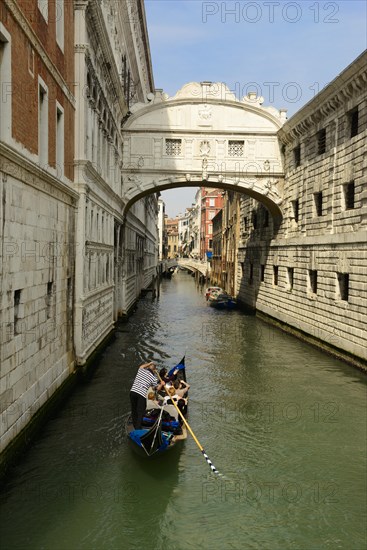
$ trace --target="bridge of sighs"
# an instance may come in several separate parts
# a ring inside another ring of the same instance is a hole
[[[286,111],[262,106],[263,98],[251,93],[239,100],[223,83],[187,83],[175,96],[169,97],[160,90],[150,95],[148,104],[135,104],[123,127],[124,136],[123,169],[123,185],[122,194],[126,202],[125,213],[134,202],[148,194],[176,187],[201,186],[226,189],[244,193],[264,204],[273,216],[280,221],[282,216],[283,161],[276,133],[286,120]]]

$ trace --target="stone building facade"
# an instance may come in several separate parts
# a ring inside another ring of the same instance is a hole
[[[179,250],[179,235],[178,226],[179,222],[178,217],[170,219],[171,218],[166,218],[167,242],[167,259],[172,259],[178,256]]]
[[[221,189],[214,189],[203,187],[201,190],[201,209],[200,232],[200,255],[202,259],[206,259],[207,255],[211,255],[213,250],[213,225],[212,221],[215,216],[223,206],[223,195]]]
[[[213,225],[213,253],[211,261],[210,279],[212,283],[218,286],[222,284],[222,273],[223,269],[222,254],[223,224],[223,209],[221,209],[214,217],[212,221]]]
[[[201,217],[201,188],[198,189],[195,195],[195,201],[192,205],[190,212],[189,223],[189,256],[195,259],[199,258],[200,254],[200,239]]]
[[[74,80],[74,10],[71,2],[65,2],[61,20],[57,15],[55,0],[50,0],[47,5],[37,0],[20,0],[16,2],[6,0],[1,4],[0,37],[0,72],[1,90],[0,113],[1,128],[0,141],[0,236],[1,243],[0,301],[0,353],[1,451],[19,434],[35,413],[65,381],[74,368],[73,337],[73,318],[75,227],[75,211],[78,195],[73,186],[74,132],[75,99],[72,84]]]
[[[241,195],[231,191],[227,191],[223,193],[223,208],[213,219],[213,257],[211,263],[211,280],[216,284],[220,286],[227,291],[230,295],[235,296],[237,289],[237,269],[238,265],[237,258],[237,251],[239,246],[240,236],[240,205]]]
[[[284,217],[280,227],[276,228],[266,208],[250,198],[241,198],[241,245],[238,249],[237,278],[237,293],[242,302],[329,347],[344,352],[352,358],[365,361],[367,357],[367,162],[367,101],[366,82],[367,53],[365,52],[312,100],[284,124],[278,133],[284,159],[285,180],[282,207]]]
[[[143,288],[156,275],[157,257],[156,243],[157,239],[156,221],[158,209],[157,197],[153,195],[134,204],[125,217],[123,211],[125,205],[122,174],[124,145],[122,123],[130,114],[129,110],[134,102],[144,103],[153,89],[153,82],[150,55],[147,46],[146,27],[143,4],[140,0],[124,3],[111,0],[76,0],[75,5],[75,16],[76,42],[75,46],[76,82],[76,112],[75,187],[80,195],[77,220],[77,243],[80,251],[76,256],[77,285],[76,290],[74,337],[78,364],[83,364],[111,331],[118,316],[129,311]]]
[[[154,88],[143,0],[120,2],[112,0],[3,0],[0,9],[0,70],[1,90],[0,113],[0,234],[1,246],[0,295],[0,453],[21,436],[43,406],[73,379],[78,366],[84,365],[112,331],[117,317],[130,311],[143,289],[157,276],[158,252],[157,228],[158,198],[154,193],[126,207],[125,184],[132,185],[123,179],[123,126],[135,101],[143,105]]]
[[[161,262],[166,259],[167,253],[167,233],[165,223],[165,203],[160,197],[158,200],[158,260]]]

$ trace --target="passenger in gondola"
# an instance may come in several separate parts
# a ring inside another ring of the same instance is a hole
[[[169,396],[167,396],[164,400],[166,404],[172,404],[173,400],[177,405],[180,411],[183,415],[185,415],[187,411],[187,399],[177,394],[176,388],[173,386],[168,389]],[[181,425],[183,421],[181,417],[179,419]]]
[[[176,391],[176,395],[180,396],[181,397],[186,397],[187,394],[190,387],[191,386],[184,381],[182,380],[175,380],[173,384],[174,387]]]
[[[178,369],[175,369],[171,376],[168,376],[167,369],[163,367],[163,368],[160,369],[159,376],[162,382],[164,383],[161,390],[159,390],[159,396],[163,397],[163,399],[166,395],[166,392],[163,386],[166,385],[170,386],[177,376]]]
[[[163,367],[163,368],[160,369],[159,375],[162,381],[164,381],[166,384],[171,382],[175,380],[177,375],[178,369],[175,369],[171,376],[168,376],[167,369]]]
[[[155,365],[153,362],[149,362],[140,366],[130,391],[130,396],[132,420],[135,430],[141,429],[143,419],[146,408],[146,399],[147,393],[150,387],[156,388],[158,392],[163,386],[165,382],[160,382],[154,373],[155,371]]]

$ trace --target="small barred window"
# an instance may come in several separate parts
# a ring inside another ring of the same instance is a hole
[[[355,205],[355,185],[354,181],[352,181],[347,184],[343,185],[345,210],[347,210],[354,209]]]
[[[349,119],[350,131],[350,136],[351,138],[355,136],[359,133],[359,116],[358,107],[355,108],[348,112]]]
[[[324,154],[326,151],[326,129],[321,129],[317,134],[317,152],[320,156],[320,154]]]
[[[228,144],[228,155],[232,157],[240,157],[244,155],[244,141],[229,141]]]
[[[182,149],[182,140],[180,139],[166,139],[166,155],[171,156],[177,156],[181,155]]]

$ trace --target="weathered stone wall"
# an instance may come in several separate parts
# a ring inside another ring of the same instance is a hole
[[[0,107],[0,422],[1,453],[37,416],[42,406],[57,397],[73,378],[77,365],[85,365],[113,328],[116,317],[138,298],[141,286],[135,284],[126,300],[126,278],[135,279],[136,269],[123,269],[125,253],[123,234],[125,203],[121,183],[122,147],[121,121],[127,113],[133,90],[125,88],[121,75],[125,70],[125,82],[134,82],[136,86],[136,101],[144,102],[153,88],[149,51],[141,47],[145,40],[146,27],[140,2],[117,3],[115,11],[97,0],[64,2],[63,27],[56,16],[56,0],[42,2],[48,12],[41,13],[37,0],[3,0],[0,11],[0,77],[2,88]],[[156,267],[156,196],[148,200],[149,208],[131,220],[134,244],[140,238],[141,285],[147,284]],[[6,455],[13,451],[8,450],[0,456],[0,467]],[[138,10],[142,17],[127,17]]]
[[[72,326],[73,315],[74,259],[74,198],[52,186],[52,177],[40,180],[31,173],[23,163],[21,167],[9,159],[1,164],[0,192],[3,199],[3,207],[0,218],[2,255],[1,276],[1,365],[0,369],[1,439],[0,452],[23,429],[37,410],[41,407],[68,376],[73,368]]]
[[[13,2],[4,1],[0,11],[0,77],[2,88],[0,111],[0,313],[0,452],[19,434],[45,402],[51,397],[73,370],[74,363],[73,342],[73,316],[76,192],[72,189],[74,136],[74,98],[71,86],[74,74],[73,30],[74,24],[74,11],[71,2],[65,2],[63,35],[64,47],[60,47],[55,34],[55,2],[49,2],[48,22],[39,10],[37,0]],[[42,102],[44,107],[42,125],[40,114]]]
[[[280,227],[276,232],[271,219],[268,227],[265,222],[265,211],[251,198],[242,199],[241,214],[241,231],[242,243],[239,253],[237,293],[241,301],[286,324],[359,358],[367,359],[367,155],[367,99],[364,85],[366,60],[364,54],[327,88],[283,126],[278,135],[283,145],[285,171],[284,194],[282,205],[284,217]],[[325,151],[320,153],[317,133],[326,129]],[[351,119],[353,110],[358,110],[358,122],[353,132]],[[351,193],[354,197],[348,201],[348,184],[352,184]]]

